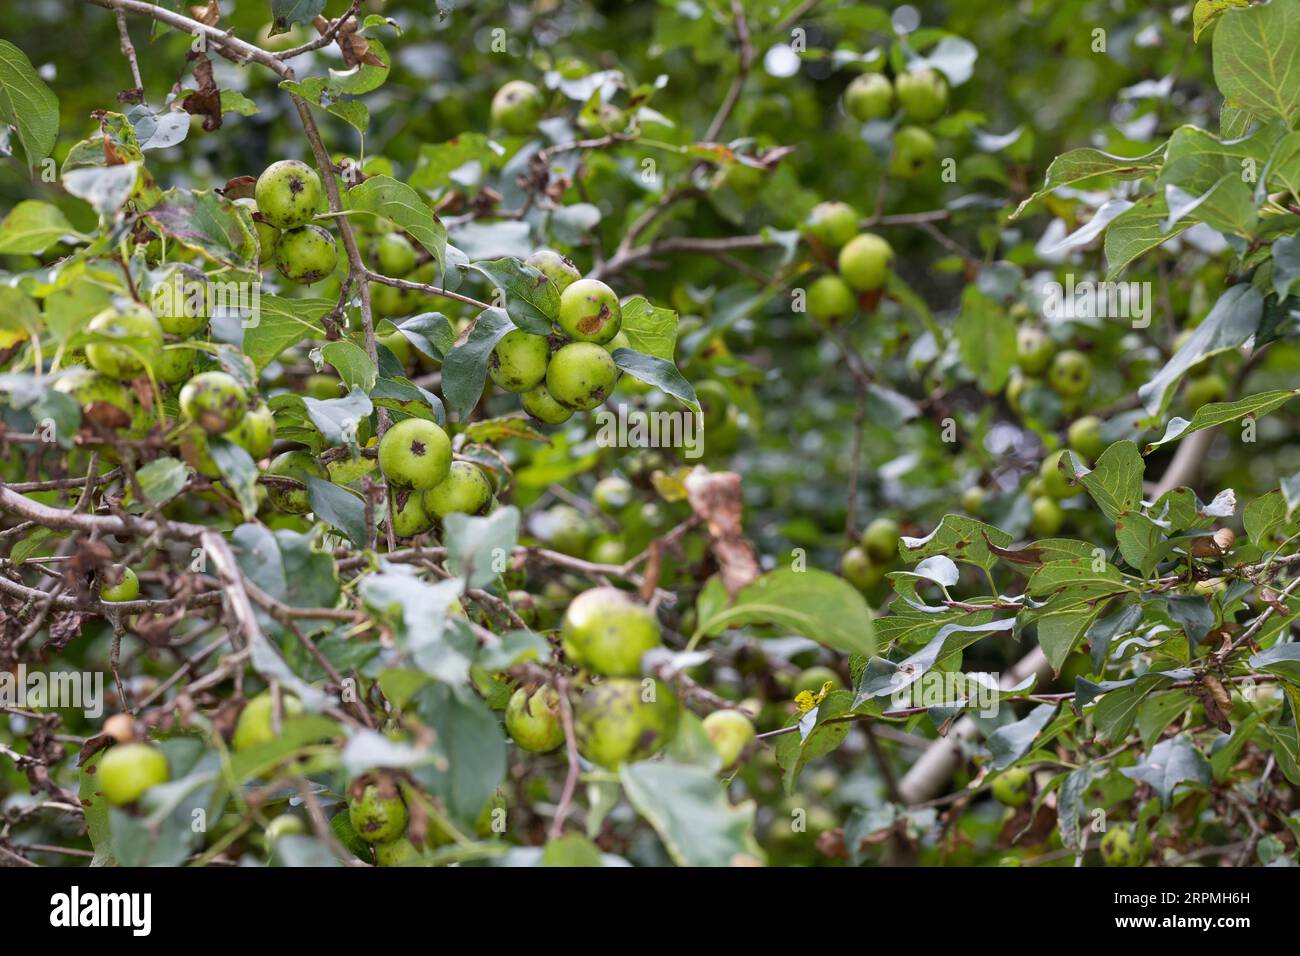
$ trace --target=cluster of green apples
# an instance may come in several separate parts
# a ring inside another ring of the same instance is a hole
[[[520,395],[523,409],[537,421],[550,425],[564,423],[576,411],[588,411],[599,406],[614,390],[621,374],[611,354],[614,349],[629,345],[622,331],[622,315],[619,297],[607,284],[595,279],[584,279],[572,261],[553,250],[540,250],[527,257],[526,263],[546,275],[560,292],[556,331],[549,337],[515,329],[505,334],[492,351],[488,365],[489,378],[501,389]]]
[[[805,226],[805,235],[817,243],[826,254],[836,254],[836,271],[819,277],[807,289],[805,309],[817,322],[833,327],[852,318],[859,311],[860,297],[877,292],[883,288],[891,275],[895,259],[894,250],[885,239],[873,233],[858,231],[859,214],[851,205],[840,201],[825,201],[814,207]]]
[[[891,119],[901,113],[900,125],[895,132],[889,164],[889,174],[899,178],[912,178],[924,171],[933,161],[936,150],[935,140],[925,126],[942,116],[948,106],[948,87],[944,75],[928,67],[898,74],[892,83],[884,73],[874,72],[861,74],[851,81],[844,93],[844,108],[849,115],[861,122],[880,121]]]
[[[439,522],[454,513],[481,515],[490,511],[495,501],[495,488],[487,473],[473,462],[453,459],[451,442],[445,430],[435,422],[419,418],[407,418],[393,424],[378,443],[378,464],[393,495],[393,532],[399,537],[409,537],[429,531]]]
[[[860,590],[868,591],[880,584],[885,575],[898,560],[898,544],[900,536],[900,528],[896,521],[888,517],[878,517],[869,523],[860,536],[859,543],[845,551],[841,558],[840,570],[843,577]]]
[[[330,231],[312,221],[323,202],[322,182],[314,169],[299,160],[282,160],[269,165],[257,179],[253,198],[242,198],[234,201],[251,212],[258,237],[262,264],[273,261],[285,280],[298,284],[311,284],[333,274],[338,262],[338,244]]]

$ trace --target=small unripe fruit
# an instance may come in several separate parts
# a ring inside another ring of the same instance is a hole
[[[1193,412],[1207,404],[1223,402],[1227,398],[1228,384],[1225,378],[1217,372],[1211,372],[1188,381],[1183,394],[1183,400],[1187,409]]]
[[[134,803],[150,788],[168,782],[170,775],[166,758],[160,750],[143,743],[129,743],[112,747],[99,762],[96,773],[98,790],[114,805],[122,806]]]
[[[881,517],[873,520],[861,534],[861,544],[873,561],[881,563],[893,562],[898,556],[899,537],[901,533],[898,523],[891,518]]]
[[[522,394],[521,403],[525,411],[534,418],[545,424],[555,425],[560,424],[569,419],[573,414],[572,410],[560,404],[542,384]]]
[[[1020,367],[1027,375],[1034,376],[1042,374],[1048,367],[1054,354],[1054,346],[1048,333],[1038,326],[1026,325],[1019,329],[1017,335],[1017,361]]]
[[[573,283],[581,278],[581,274],[574,262],[564,255],[549,249],[543,249],[533,253],[525,259],[526,264],[539,270],[551,280],[558,293],[562,293]]]
[[[511,737],[522,749],[535,753],[546,753],[554,750],[564,743],[565,737],[560,713],[561,703],[559,696],[553,688],[542,686],[530,695],[525,688],[518,688],[511,697],[505,712],[505,727]]]
[[[1101,841],[1100,848],[1102,857],[1105,864],[1112,867],[1139,867],[1145,863],[1147,856],[1145,848],[1140,845],[1132,829],[1125,825],[1115,825],[1108,829]]]
[[[851,287],[860,291],[872,291],[882,287],[889,276],[894,258],[892,247],[883,238],[871,233],[862,233],[850,241],[840,252],[838,259],[839,272]]]
[[[838,249],[847,243],[857,235],[858,223],[858,212],[847,203],[835,201],[826,201],[818,204],[812,210],[805,227],[808,234],[823,245],[832,250]]]
[[[593,501],[600,510],[608,514],[614,514],[623,509],[632,500],[633,490],[631,485],[626,479],[615,475],[602,478],[596,485],[593,491]]]
[[[873,587],[883,579],[885,567],[873,563],[864,550],[860,547],[855,546],[848,549],[841,558],[840,567],[840,574],[858,589],[864,591]]]
[[[932,135],[926,130],[916,126],[903,126],[895,133],[889,165],[889,173],[898,178],[909,179],[919,175],[933,160],[937,149],[937,145]]]
[[[533,84],[522,80],[512,80],[500,87],[493,98],[490,110],[492,126],[513,135],[525,135],[534,131],[542,114],[544,103],[542,94]]]
[[[1075,350],[1066,350],[1059,353],[1054,357],[1048,376],[1049,383],[1054,391],[1064,398],[1071,398],[1080,396],[1087,392],[1090,383],[1092,369],[1090,360],[1083,354]]]
[[[378,447],[379,466],[390,483],[419,490],[427,490],[441,483],[451,471],[451,444],[446,432],[434,422],[416,418],[409,418],[395,424],[387,430]]]
[[[560,348],[551,356],[546,375],[546,389],[558,403],[570,409],[585,411],[597,407],[613,392],[618,380],[618,368],[609,353],[598,345],[586,342],[574,342]]]
[[[379,867],[389,867],[400,866],[419,857],[419,851],[411,841],[405,836],[400,836],[396,839],[375,844],[374,849],[376,862]]]
[[[628,676],[640,673],[642,655],[661,644],[660,627],[653,613],[620,590],[610,587],[601,587],[586,591],[570,603],[563,620],[561,634],[566,653],[577,663],[596,673],[611,676]]]
[[[1102,432],[1103,424],[1099,417],[1091,415],[1085,415],[1072,422],[1067,432],[1067,441],[1070,448],[1089,461],[1095,461],[1106,448]]]
[[[230,374],[220,371],[209,371],[197,375],[190,379],[181,390],[179,400],[182,413],[210,434],[219,434],[229,431],[242,419],[247,409],[247,397],[245,391]]]
[[[240,713],[238,718],[232,739],[232,747],[238,752],[268,743],[275,739],[273,723],[273,698],[270,691],[264,691],[249,700]],[[303,705],[297,697],[287,694],[281,694],[282,719],[287,719],[303,714]]]
[[[895,89],[900,104],[909,117],[918,122],[928,122],[937,118],[943,113],[947,105],[948,95],[947,83],[943,76],[935,70],[927,68],[899,75],[895,82]]]
[[[278,270],[289,281],[300,284],[311,284],[332,274],[338,262],[338,248],[334,237],[322,227],[313,223],[283,232],[275,249],[275,259]]]
[[[571,284],[561,293],[557,323],[569,338],[581,342],[605,343],[614,338],[621,328],[621,308],[616,294],[606,283],[593,279],[579,279]]]
[[[724,770],[736,763],[744,749],[755,736],[755,729],[749,718],[739,711],[727,709],[714,711],[707,715],[702,722],[706,734],[721,757]]]
[[[857,311],[857,298],[847,282],[838,275],[825,275],[814,281],[808,288],[806,304],[808,313],[815,319],[827,325],[835,325],[850,319]]]
[[[304,514],[312,509],[305,480],[309,476],[328,481],[328,471],[306,450],[291,450],[278,455],[265,470],[268,475],[295,480],[303,484],[301,488],[282,485],[278,482],[268,483],[267,490],[269,501],[278,510],[291,514]]]
[[[1029,526],[1031,532],[1038,537],[1051,537],[1059,531],[1064,522],[1064,513],[1060,506],[1053,498],[1041,495],[1034,498],[1031,504],[1031,518]]]
[[[170,346],[164,348],[154,369],[155,377],[162,383],[172,385],[188,380],[192,375],[196,357],[195,350],[185,346]]]
[[[493,496],[492,485],[481,469],[471,462],[453,461],[447,476],[442,482],[425,492],[423,498],[425,509],[430,516],[440,519],[454,513],[477,515],[485,513],[491,504]]]
[[[107,340],[88,343],[84,349],[87,362],[95,370],[117,379],[130,380],[144,373],[146,364],[151,366],[157,363],[163,348],[163,332],[157,320],[148,308],[138,303],[132,303],[123,308],[110,307],[97,315],[88,323],[86,330]]]
[[[1053,499],[1062,499],[1071,497],[1077,492],[1061,469],[1060,464],[1065,453],[1063,449],[1048,454],[1043,460],[1040,467],[1040,476],[1042,480],[1044,492]]]
[[[962,507],[968,514],[977,515],[981,513],[987,496],[985,489],[979,486],[972,486],[963,492],[961,500]]]
[[[264,831],[267,842],[271,844],[285,836],[294,835],[304,835],[308,832],[306,825],[300,817],[290,814],[282,814],[269,821]]]
[[[1009,807],[1019,807],[1025,804],[1030,796],[1028,786],[1030,779],[1030,773],[1025,768],[1010,768],[998,776],[994,781],[992,787],[992,794],[999,803]]]
[[[376,239],[374,247],[374,256],[381,274],[391,277],[398,278],[408,275],[415,268],[417,259],[416,251],[412,243],[399,233],[387,233]]]
[[[224,437],[243,448],[256,461],[266,457],[272,449],[276,430],[275,418],[267,403],[260,402],[255,406],[250,408],[240,421]]]
[[[550,347],[546,337],[515,329],[503,336],[491,353],[488,364],[488,373],[494,383],[505,390],[517,393],[527,392],[537,386],[544,380],[550,355]]]
[[[844,94],[845,109],[855,119],[862,122],[884,118],[889,115],[892,109],[894,94],[893,86],[887,77],[878,73],[859,74],[848,86]]]
[[[399,796],[383,796],[377,784],[367,784],[360,797],[349,800],[349,816],[353,827],[360,836],[369,843],[378,844],[395,840],[403,834],[408,818],[407,807]]]
[[[425,503],[424,493],[394,486],[393,531],[398,538],[406,538],[425,533],[433,527],[433,518],[429,513]]]
[[[135,600],[139,597],[140,587],[138,577],[131,568],[119,565],[115,565],[103,574],[100,589],[100,597],[102,601],[115,603]]]
[[[259,262],[266,263],[272,261],[274,250],[279,238],[280,230],[266,221],[261,215],[254,198],[250,197],[235,199],[235,204],[248,210],[253,218],[254,231],[258,239],[259,251]]]
[[[134,394],[129,387],[116,379],[91,369],[75,368],[61,375],[54,386],[55,390],[71,396],[81,407],[83,418],[97,422],[106,427],[125,427],[131,420],[137,409]]]
[[[660,681],[614,678],[592,685],[583,696],[579,704],[576,730],[581,753],[590,761],[608,769],[615,769],[625,762],[646,759],[663,748],[675,734],[680,716],[680,705],[667,686]]]
[[[312,168],[297,160],[284,160],[272,164],[264,170],[255,185],[255,199],[257,208],[265,222],[278,229],[285,230],[302,226],[310,221],[321,204],[323,192],[320,178]]]

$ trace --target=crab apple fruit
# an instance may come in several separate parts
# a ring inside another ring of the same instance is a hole
[[[415,350],[407,336],[398,329],[388,333],[376,336],[377,343],[385,347],[394,357],[404,369],[410,365],[415,354]]]
[[[1126,825],[1117,825],[1108,829],[1100,844],[1101,855],[1105,864],[1111,867],[1140,867],[1145,863],[1147,856],[1146,848],[1142,846],[1136,837],[1133,829]]]
[[[411,841],[405,836],[401,836],[396,839],[375,844],[374,848],[376,864],[381,867],[390,867],[401,866],[419,857],[419,851]]]
[[[115,565],[102,575],[100,590],[100,597],[102,601],[115,603],[136,600],[140,591],[140,584],[137,576],[131,568],[119,565]]]
[[[182,413],[210,434],[219,434],[230,430],[241,420],[247,409],[247,395],[235,378],[224,371],[209,371],[193,376],[181,390],[179,400]]]
[[[1091,380],[1092,368],[1091,362],[1086,355],[1076,350],[1066,350],[1059,353],[1054,357],[1048,375],[1048,380],[1051,388],[1064,398],[1072,398],[1080,396],[1087,392]]]
[[[338,248],[334,237],[322,227],[311,223],[283,232],[275,250],[276,267],[287,280],[298,284],[311,284],[333,273],[338,262]]]
[[[281,160],[267,167],[256,181],[254,199],[263,220],[272,227],[282,230],[289,230],[308,224],[321,204],[323,192],[320,178],[312,168],[299,160]]]
[[[884,566],[874,563],[861,547],[855,546],[848,549],[841,557],[840,574],[855,587],[862,591],[869,590],[882,580],[885,570]]]
[[[130,422],[137,408],[134,394],[128,386],[118,380],[91,369],[76,368],[62,375],[54,386],[55,390],[69,395],[80,405],[83,417],[110,428],[125,427]]]
[[[1009,807],[1020,807],[1028,801],[1030,795],[1028,789],[1030,778],[1029,772],[1023,768],[1010,768],[999,775],[994,781],[992,787],[992,795],[999,803]]]
[[[733,766],[738,760],[745,747],[752,741],[755,735],[754,725],[746,715],[737,710],[725,709],[711,712],[702,721],[703,728],[711,743],[722,759],[723,769]]]
[[[861,544],[869,556],[876,562],[887,563],[897,558],[899,540],[901,532],[897,521],[887,517],[873,519],[862,533]]]
[[[1064,522],[1064,512],[1056,500],[1045,495],[1038,495],[1031,503],[1031,517],[1029,525],[1030,531],[1037,537],[1051,537],[1059,531]]]
[[[258,239],[259,247],[259,261],[265,263],[271,260],[280,235],[280,230],[266,221],[261,215],[255,199],[251,197],[246,197],[235,200],[235,205],[247,209],[252,217],[255,233]]]
[[[1102,432],[1103,426],[1101,419],[1093,415],[1085,415],[1072,422],[1067,431],[1067,440],[1069,447],[1090,461],[1095,461],[1105,449],[1105,443]]]
[[[1059,466],[1066,450],[1058,450],[1047,455],[1042,461],[1039,474],[1044,492],[1053,499],[1063,499],[1071,497],[1077,492]]]
[[[492,126],[513,135],[525,135],[534,131],[542,115],[544,104],[543,95],[534,84],[521,80],[512,80],[500,87],[492,99],[490,113]]]
[[[561,637],[567,654],[572,654],[575,662],[596,673],[611,676],[627,676],[639,673],[643,654],[661,643],[660,627],[653,612],[618,589],[610,587],[598,587],[578,595],[568,606],[561,627]]]
[[[845,245],[838,255],[838,267],[840,274],[851,287],[859,291],[870,291],[881,288],[888,278],[894,259],[894,251],[887,241],[873,233],[861,233]]]
[[[516,744],[524,750],[535,753],[546,753],[554,750],[564,743],[565,737],[560,713],[561,703],[558,693],[552,687],[542,686],[531,694],[524,688],[517,689],[511,697],[505,711],[505,728]]]
[[[152,304],[155,317],[165,334],[188,338],[203,329],[208,323],[209,319],[206,295],[206,277],[201,273],[191,273],[187,270],[182,270],[164,284],[156,288],[152,298]]]
[[[825,275],[814,281],[808,288],[806,305],[808,313],[816,320],[828,325],[836,325],[850,319],[857,310],[857,297],[846,281],[838,275]]]
[[[446,479],[424,493],[423,502],[426,511],[431,517],[441,519],[455,513],[478,515],[485,513],[493,501],[493,491],[491,483],[479,467],[470,462],[452,461]]]
[[[898,76],[895,81],[895,89],[900,105],[909,117],[918,122],[929,122],[939,117],[946,109],[948,98],[948,91],[946,79],[936,70],[926,68]]]
[[[162,383],[172,385],[187,380],[192,376],[196,357],[195,349],[182,345],[164,347],[154,371],[157,379]]]
[[[916,126],[904,126],[897,131],[894,137],[889,165],[890,175],[905,179],[914,177],[931,164],[937,149],[937,145],[932,135],[926,130]]]
[[[259,401],[257,405],[251,407],[236,425],[226,434],[226,438],[242,448],[255,460],[260,460],[269,454],[273,446],[276,429],[276,423],[272,412],[267,404]]]
[[[249,700],[239,714],[232,739],[232,746],[238,752],[268,743],[275,739],[273,720],[273,696],[268,689]],[[284,720],[301,715],[304,710],[302,703],[295,695],[281,694],[281,715]]]
[[[631,502],[634,487],[624,478],[617,475],[611,475],[599,480],[593,490],[592,499],[594,504],[602,511],[608,514],[615,514]]]
[[[557,402],[544,384],[523,393],[521,400],[522,406],[527,413],[535,419],[545,424],[558,425],[568,420],[574,412]]]
[[[894,89],[888,78],[878,73],[865,73],[856,77],[847,87],[844,96],[845,107],[850,116],[859,121],[867,121],[881,119],[889,115],[892,109],[894,94]]]
[[[1187,409],[1194,411],[1207,404],[1222,402],[1227,396],[1228,384],[1224,377],[1216,372],[1211,372],[1188,381],[1183,396],[1183,400]]]
[[[838,201],[824,201],[813,207],[805,225],[807,234],[829,249],[836,250],[846,244],[858,233],[858,213],[851,205]]]
[[[579,702],[576,731],[580,752],[590,761],[608,769],[615,769],[625,762],[646,759],[661,749],[675,736],[680,716],[680,705],[667,686],[658,680],[614,678],[590,686]]]
[[[434,422],[416,418],[408,418],[395,424],[386,431],[378,446],[378,461],[381,470],[390,483],[423,491],[435,487],[448,476],[451,464],[451,444],[446,432]]]
[[[1018,330],[1016,342],[1017,348],[1017,362],[1024,373],[1031,376],[1041,375],[1048,367],[1053,358],[1054,348],[1051,338],[1044,329],[1033,325],[1025,325]]]
[[[414,310],[410,307],[414,301],[413,294],[408,291],[390,285],[372,282],[371,287],[372,308],[375,315],[380,318],[393,318],[408,314]]]
[[[617,384],[619,372],[614,360],[606,350],[595,344],[587,342],[574,342],[561,347],[551,356],[546,375],[546,389],[558,403],[573,410],[586,411],[599,406],[613,391]]]
[[[977,515],[982,512],[987,495],[986,491],[983,487],[976,485],[963,490],[961,499],[961,506],[968,514]]]
[[[505,390],[516,393],[526,392],[537,386],[544,380],[550,355],[550,347],[546,337],[515,329],[503,336],[491,353],[488,365],[488,373],[494,383]]]
[[[396,232],[383,234],[375,240],[373,254],[381,273],[394,278],[406,276],[416,267],[417,257],[415,246],[404,236]]]
[[[264,831],[264,835],[268,844],[273,844],[283,837],[293,835],[306,835],[307,831],[306,825],[301,818],[292,814],[287,813],[277,816],[269,821]]]
[[[87,325],[87,331],[108,341],[93,341],[84,348],[87,363],[97,371],[127,382],[143,373],[147,364],[151,367],[158,362],[163,346],[163,331],[153,313],[145,306],[138,303],[132,303],[122,308],[110,307],[94,317]]]
[[[433,519],[426,507],[424,496],[421,492],[394,486],[393,533],[400,538],[407,538],[427,532],[433,527]]]
[[[525,259],[526,264],[540,271],[550,279],[555,286],[558,293],[562,293],[572,284],[582,278],[581,274],[574,262],[567,257],[553,250],[543,249],[533,253]]]
[[[98,790],[114,805],[122,806],[134,803],[150,788],[168,782],[170,774],[165,755],[155,747],[142,743],[128,743],[112,747],[99,762],[96,773]]]
[[[576,341],[602,344],[614,338],[621,328],[621,309],[617,295],[608,285],[596,279],[581,279],[572,283],[561,293],[557,323],[567,336]]]
[[[303,484],[301,488],[284,486],[277,482],[268,484],[268,498],[273,507],[288,514],[304,514],[311,510],[310,499],[305,483],[308,476],[328,481],[328,472],[310,452],[300,449],[283,452],[271,461],[266,470],[267,475],[295,480]]]
[[[598,537],[592,545],[587,558],[596,564],[622,565],[627,558],[626,545],[621,536],[611,534]]]
[[[378,844],[395,840],[403,834],[408,820],[408,812],[405,804],[399,795],[385,796],[377,784],[371,783],[364,786],[360,796],[349,799],[349,817],[354,829],[367,843]]]

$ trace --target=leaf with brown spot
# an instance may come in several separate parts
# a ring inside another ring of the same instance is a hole
[[[205,131],[211,132],[221,128],[223,120],[220,91],[215,82],[211,60],[204,54],[196,54],[193,74],[198,84],[198,90],[186,96],[180,105],[188,114],[204,116],[203,127]]]

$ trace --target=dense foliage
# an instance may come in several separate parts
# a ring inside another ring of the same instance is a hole
[[[1300,531],[1294,376],[1300,367],[1300,0],[1202,0],[1169,9],[1129,0],[879,6],[806,0],[477,3],[421,0],[69,0],[6,11],[0,77],[0,859],[19,864],[661,865],[1295,865],[1300,834],[1300,649],[1291,636]]]

